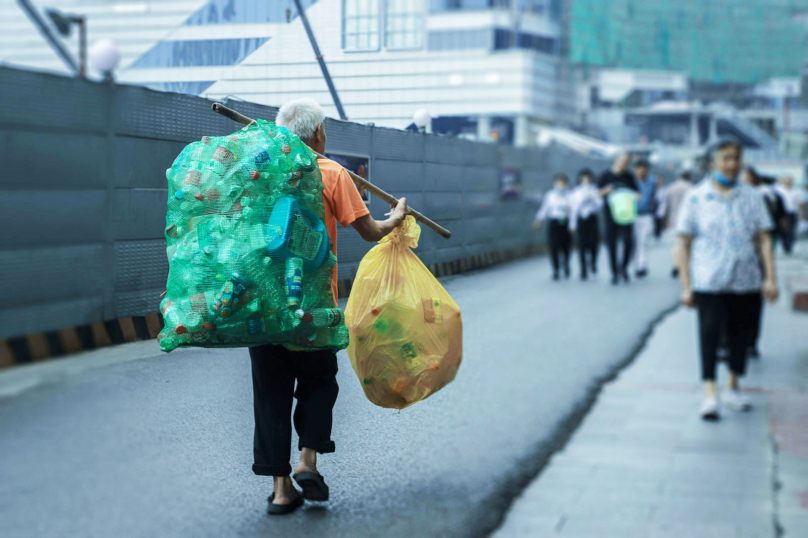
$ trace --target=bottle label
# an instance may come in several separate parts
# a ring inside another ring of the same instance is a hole
[[[253,317],[246,320],[247,327],[247,331],[249,335],[260,335],[265,333],[266,328],[263,317]]]
[[[285,282],[286,282],[287,304],[291,306],[299,304],[302,293],[302,260],[299,258],[290,258],[286,260]]]
[[[207,315],[209,310],[208,301],[204,293],[203,293],[190,296],[192,311],[198,314],[203,317]]]
[[[309,260],[313,260],[318,252],[323,239],[322,234],[311,228],[305,218],[300,213],[296,213],[294,218],[291,232],[288,244],[289,251],[296,256]]]
[[[441,303],[439,299],[427,298],[422,298],[422,305],[424,313],[424,320],[429,323],[441,323],[443,320]]]
[[[190,185],[199,186],[201,181],[201,175],[200,171],[196,170],[189,170],[186,174],[184,184]]]
[[[419,355],[415,346],[412,342],[407,342],[399,348],[402,355],[403,359],[411,363],[413,359]]]
[[[224,147],[220,146],[215,151],[211,159],[219,162],[224,165],[228,165],[233,159],[233,154]]]

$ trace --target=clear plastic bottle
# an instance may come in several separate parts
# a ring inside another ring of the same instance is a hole
[[[187,334],[189,331],[185,321],[185,317],[176,303],[170,300],[164,300],[161,306],[161,310],[166,326],[173,327],[173,331],[178,335]]]
[[[314,309],[310,312],[305,312],[299,309],[296,313],[303,323],[309,323],[315,327],[319,328],[334,327],[340,325],[343,319],[343,312],[338,308],[322,308],[318,309]]]

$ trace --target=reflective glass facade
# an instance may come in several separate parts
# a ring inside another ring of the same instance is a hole
[[[268,40],[267,38],[245,38],[238,39],[189,40],[185,41],[164,41],[159,43],[148,52],[139,58],[131,67],[135,68],[174,67],[225,66],[238,64],[245,58]]]
[[[440,30],[430,31],[428,37],[428,49],[432,51],[482,49],[489,50],[493,48],[493,42],[494,34],[491,29],[477,29]]]
[[[571,60],[576,63],[631,69],[675,70],[688,73],[693,80],[714,83],[753,83],[773,77],[799,77],[808,42],[805,24],[799,21],[808,11],[808,0],[659,0],[571,0]]]
[[[429,7],[431,12],[437,12],[457,10],[475,10],[495,8],[510,8],[515,1],[517,10],[521,12],[531,13],[539,15],[549,15],[557,19],[561,10],[562,0],[434,0],[429,0]]]
[[[264,1],[248,0],[211,0],[185,21],[185,25],[198,26],[204,25],[273,22],[286,22],[286,10],[290,8],[290,20],[295,19],[298,15],[293,1],[269,0]],[[304,9],[316,3],[318,0],[301,0]]]

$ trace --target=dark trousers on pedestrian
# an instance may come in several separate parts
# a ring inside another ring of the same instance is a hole
[[[654,217],[654,235],[656,239],[660,239],[664,229],[664,225],[665,217]]]
[[[747,357],[746,353],[749,342],[749,337],[759,319],[761,296],[759,292],[740,294],[726,293],[695,293],[695,301],[698,312],[702,379],[708,381],[716,381],[717,353],[723,333],[726,337],[729,353],[729,369],[739,376],[745,374]]]
[[[762,294],[754,294],[753,298],[755,303],[754,307],[755,311],[755,316],[754,321],[751,325],[747,346],[748,350],[757,350],[757,343],[759,338],[762,322],[764,306],[763,298]]]
[[[787,220],[788,228],[783,230],[782,234],[783,248],[786,254],[791,254],[796,237],[797,226],[799,221],[797,213],[789,213],[786,218]]]
[[[330,351],[291,351],[282,346],[264,345],[249,348],[252,366],[255,423],[253,472],[258,475],[275,476],[289,476],[291,472],[290,460],[292,435],[292,415],[293,399],[297,398],[298,402],[294,412],[294,426],[299,438],[299,450],[309,448],[321,453],[335,452],[335,443],[331,440],[332,420],[332,410],[338,395],[336,376],[338,370],[336,354]]]
[[[566,275],[569,275],[569,261],[571,242],[571,237],[566,220],[551,219],[549,223],[548,234],[548,240],[550,248],[554,275],[558,275],[562,262],[561,258],[563,258],[563,267]]]
[[[613,222],[609,214],[606,218],[606,236],[609,253],[611,268],[613,276],[617,277],[626,273],[631,257],[633,251],[634,235],[634,230],[633,225],[619,225]],[[622,260],[618,260],[618,242],[623,243]]]
[[[600,235],[598,223],[598,218],[595,213],[586,218],[579,219],[577,225],[577,235],[580,260],[581,275],[586,277],[589,269],[595,274],[597,271],[597,264]]]

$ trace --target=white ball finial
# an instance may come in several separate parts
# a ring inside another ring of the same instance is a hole
[[[431,121],[431,116],[426,109],[419,109],[414,113],[413,120],[414,124],[420,129],[425,128]]]
[[[120,52],[116,44],[112,41],[108,39],[99,39],[91,46],[88,52],[90,66],[95,70],[105,74],[111,73],[118,67],[121,57]]]
[[[554,139],[553,135],[549,131],[542,129],[539,134],[538,143],[540,147],[545,148],[549,146],[553,143]]]

